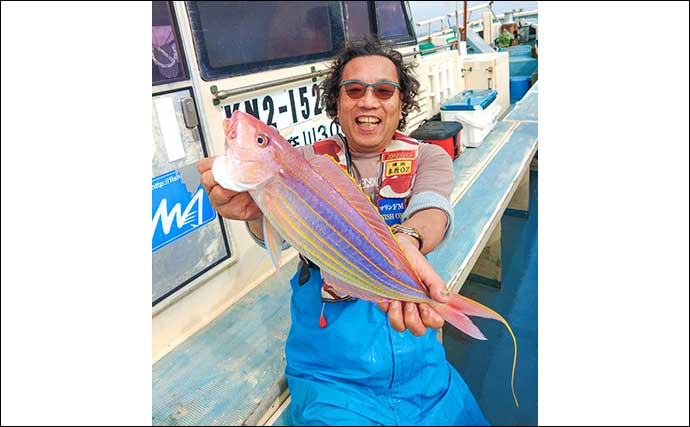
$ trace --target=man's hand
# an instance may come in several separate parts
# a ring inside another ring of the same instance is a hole
[[[388,313],[389,322],[396,331],[402,332],[408,329],[415,336],[425,335],[427,327],[438,329],[444,325],[444,319],[426,303],[419,304],[406,302],[393,301],[389,303],[379,303],[378,305],[381,310]],[[403,250],[409,259],[412,266],[417,272],[420,278],[430,291],[430,295],[433,300],[444,303],[448,301],[448,292],[444,281],[435,271],[419,250],[417,240],[410,236],[402,234],[396,235]]]
[[[211,169],[214,161],[216,157],[202,158],[198,164],[198,171],[201,177],[201,182],[207,193],[212,206],[220,216],[228,219],[250,221],[255,221],[261,218],[261,213],[258,207],[250,196],[248,192],[235,192],[221,187],[214,179]]]

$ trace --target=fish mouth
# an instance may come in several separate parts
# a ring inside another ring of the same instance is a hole
[[[232,173],[232,171],[237,170],[238,166],[231,156],[225,155],[227,156],[220,156],[215,159],[212,166],[212,174],[216,182],[222,187],[226,189],[238,192],[244,192],[256,189],[257,185],[248,184]],[[246,163],[256,163],[254,162],[243,162]]]

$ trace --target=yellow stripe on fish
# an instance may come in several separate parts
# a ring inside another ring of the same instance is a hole
[[[280,199],[293,215],[291,216],[285,215],[285,219],[292,225],[297,228],[291,218],[297,218],[297,221],[324,245],[328,249],[339,257],[353,268],[350,268],[333,258],[331,254],[325,253],[323,246],[318,246],[315,241],[298,230],[298,232],[304,239],[320,252],[324,253],[326,257],[351,274],[360,279],[357,284],[367,291],[376,290],[382,297],[389,298],[398,298],[404,296],[409,297],[409,295],[401,293],[399,290],[385,286],[382,288],[375,285],[381,284],[380,280],[365,271],[359,265],[353,263],[340,251],[335,248],[328,242],[324,240],[316,230],[307,223],[301,219],[300,215],[289,205],[283,195],[279,195]],[[322,217],[311,208],[305,200],[290,188],[286,186],[287,189],[294,193],[296,197],[299,197],[306,207],[313,212],[344,241],[348,243],[356,252],[365,259],[367,259],[364,255],[329,224],[324,221]],[[377,269],[392,280],[398,281],[391,276],[374,264],[371,265]],[[323,258],[317,255],[316,258]],[[343,278],[345,281],[350,279]]]
[[[352,242],[347,239],[334,227],[309,205],[303,197],[293,189],[286,185],[285,188],[302,201],[305,207],[311,211],[319,220],[329,228],[341,239],[345,242],[358,254],[372,266],[392,281],[413,292],[425,296],[420,302],[428,300],[427,294],[423,293],[420,289],[412,287],[392,276],[359,250]],[[373,244],[361,230],[356,229],[359,234],[364,237],[367,242],[392,265],[387,257],[381,252],[377,246]],[[372,281],[371,286],[368,286],[364,289],[369,289],[373,287],[376,291],[383,294],[387,294],[384,289],[378,287],[373,284],[375,282],[381,282],[372,276],[368,276]],[[307,228],[313,231],[315,235],[318,235],[309,224],[300,219],[299,221]],[[355,229],[355,227],[346,216],[339,212],[342,218]],[[320,237],[318,238],[333,251],[340,253],[335,249]],[[351,265],[361,271],[361,268],[350,262],[347,258],[343,257]],[[400,293],[400,295],[404,295],[409,298],[410,294],[404,294]],[[294,215],[299,218],[299,215],[293,210]],[[283,201],[287,204],[287,200],[283,199]],[[334,206],[327,202],[330,206]]]

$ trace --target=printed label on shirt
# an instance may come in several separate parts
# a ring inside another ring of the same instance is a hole
[[[374,188],[378,186],[378,179],[375,177],[369,177],[367,178],[362,178],[360,181],[360,185],[363,190],[367,190],[371,188]]]
[[[416,151],[408,150],[400,150],[402,151],[382,152],[382,161],[387,162],[385,161],[400,160],[412,160],[416,158]]]
[[[401,198],[397,198],[391,199],[387,198],[385,199],[380,199],[377,201],[379,212],[387,224],[390,226],[401,223],[401,218],[405,208],[405,199]]]
[[[412,160],[400,160],[398,161],[391,161],[385,163],[385,176],[387,177],[397,175],[404,175],[412,173]]]

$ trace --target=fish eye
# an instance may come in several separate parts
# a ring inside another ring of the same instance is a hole
[[[263,134],[258,134],[256,140],[257,145],[258,145],[261,147],[265,147],[269,144],[270,140],[270,139],[267,135]]]

